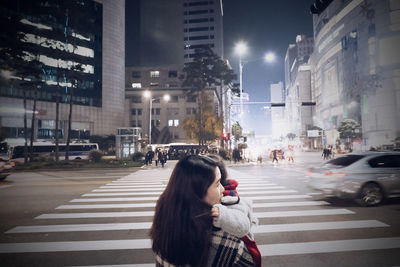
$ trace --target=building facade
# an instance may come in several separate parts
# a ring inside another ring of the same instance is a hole
[[[105,1],[83,1],[84,5],[78,5],[73,1],[65,1],[61,4],[57,1],[27,1],[21,0],[14,3],[8,2],[0,4],[2,20],[13,19],[18,23],[1,33],[14,37],[16,31],[21,32],[22,36],[17,36],[12,40],[14,46],[10,46],[11,43],[1,43],[2,48],[10,49],[16,55],[21,52],[26,54],[12,65],[2,58],[1,62],[0,105],[0,121],[2,130],[8,138],[24,138],[24,93],[27,100],[26,109],[28,119],[31,118],[35,97],[37,101],[36,106],[35,131],[33,132],[35,139],[55,139],[56,99],[60,98],[59,115],[60,137],[65,140],[67,136],[69,105],[71,94],[73,103],[72,114],[72,139],[87,139],[94,134],[102,135],[115,134],[117,128],[123,126],[124,105],[125,25],[125,0],[119,0],[112,3]],[[31,124],[28,120],[28,133]],[[71,13],[64,13],[67,8]]]
[[[291,133],[302,139],[303,144],[308,146],[307,133],[313,126],[312,118],[313,106],[303,106],[302,102],[312,102],[311,83],[311,69],[309,63],[309,58],[313,51],[313,38],[307,37],[304,35],[298,35],[296,38],[296,44],[290,44],[287,50],[285,58],[285,110],[285,120],[288,127],[286,129],[287,133]]]
[[[181,86],[184,75],[181,65],[166,65],[168,66],[136,67],[126,67],[126,94],[125,107],[126,113],[125,120],[125,124],[131,127],[142,127],[142,139],[148,142],[150,129],[149,128],[151,122],[151,144],[162,144],[174,142],[191,142],[182,126],[183,121],[187,118],[196,115],[198,108],[197,96],[188,94],[188,89]],[[217,99],[214,96],[214,91],[209,91],[210,99]],[[148,90],[151,94],[151,97],[146,97],[143,93]],[[163,98],[166,95],[170,96],[168,102]],[[150,100],[152,102],[150,109]]]
[[[275,107],[271,109],[271,119],[272,137],[274,140],[278,140],[282,137],[286,136],[287,132],[284,113],[285,109],[284,107]],[[272,84],[270,86],[270,93],[271,97],[270,98],[272,103],[280,103],[284,102],[284,89],[283,82],[278,82],[280,83]]]
[[[312,62],[313,93],[317,103],[315,123],[325,130],[327,144],[334,145],[339,136],[337,129],[344,119],[353,119],[362,125],[362,143],[366,148],[391,144],[395,138],[400,136],[400,85],[399,81],[400,65],[400,54],[397,49],[400,45],[400,27],[399,16],[400,6],[398,1],[382,0],[355,0],[349,1],[333,0],[326,5],[312,8],[313,16],[315,47],[311,62]]]
[[[223,11],[222,0],[213,0],[209,1],[195,0],[184,0],[184,59],[185,63],[191,62],[196,48],[207,46],[211,48],[216,54],[222,58],[224,58],[223,47]]]

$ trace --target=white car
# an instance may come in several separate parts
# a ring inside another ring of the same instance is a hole
[[[307,173],[310,188],[323,192],[327,196],[333,196],[345,199],[346,198],[354,199],[363,206],[372,206],[380,204],[386,198],[400,196],[400,153],[396,152],[367,152],[363,153],[353,153],[328,161],[320,166],[310,168]]]

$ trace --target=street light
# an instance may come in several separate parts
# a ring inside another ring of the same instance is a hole
[[[271,63],[275,61],[275,54],[271,52],[269,52],[265,54],[264,59],[266,62]]]
[[[152,102],[157,99],[160,99],[158,98],[152,98],[151,92],[149,90],[145,90],[143,94],[145,98],[149,98],[149,145],[151,145],[151,126],[152,108]],[[165,94],[163,97],[163,99],[167,102],[169,101],[170,97],[168,94]]]
[[[242,41],[238,42],[235,47],[235,51],[239,56],[239,77],[240,95],[240,116],[242,116],[243,112],[243,96],[242,77],[243,68],[242,59],[242,55],[244,55],[247,51],[247,44]]]

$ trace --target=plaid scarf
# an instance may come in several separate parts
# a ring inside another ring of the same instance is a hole
[[[229,234],[220,229],[214,231],[212,236],[211,245],[209,253],[207,267],[252,267],[256,266],[251,256],[244,245],[239,238]],[[177,267],[174,265],[169,263],[158,255],[156,255],[156,267]],[[190,267],[187,264],[186,267]]]

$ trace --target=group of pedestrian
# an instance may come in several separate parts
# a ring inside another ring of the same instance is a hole
[[[232,158],[234,162],[235,163],[236,163],[242,160],[241,154],[239,149],[238,148],[234,148],[232,152]]]
[[[329,160],[333,158],[334,157],[333,148],[332,146],[328,146],[323,149],[322,156],[324,160]]]
[[[164,168],[164,166],[167,161],[167,154],[166,152],[161,150],[162,149],[156,149],[156,151],[155,152],[150,149],[146,154],[145,157],[145,162],[146,166],[151,165],[152,165],[154,159],[155,165],[156,166],[158,166],[159,162]]]
[[[285,151],[284,151],[281,149],[274,149],[271,151],[272,163],[278,163],[280,158],[281,159],[283,160],[287,159],[289,163],[294,163],[294,147],[290,145],[289,144],[288,149],[286,154],[285,156]]]
[[[257,222],[252,213],[252,202],[243,198],[239,198],[236,188],[238,184],[236,180],[228,179],[227,171],[223,162],[218,156],[194,155],[188,155],[179,160],[172,173],[167,186],[157,202],[150,234],[153,249],[156,259],[156,266],[261,266],[261,255],[253,239],[252,228]]]

